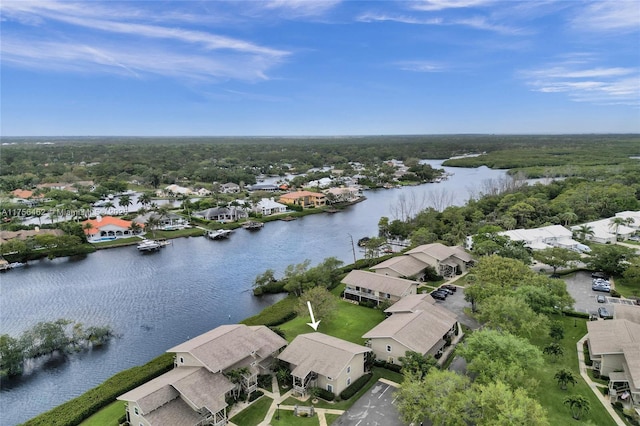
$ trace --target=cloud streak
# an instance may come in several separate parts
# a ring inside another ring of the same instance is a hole
[[[635,32],[640,31],[640,6],[636,0],[617,0],[615,1],[600,1],[586,4],[585,8],[579,11],[571,21],[572,27],[579,31],[616,32]]]
[[[520,73],[532,90],[544,93],[565,93],[572,101],[608,105],[614,104],[640,106],[638,95],[640,91],[640,69],[636,68],[614,67],[603,67],[591,66],[576,61],[551,66],[547,68],[524,71]]]

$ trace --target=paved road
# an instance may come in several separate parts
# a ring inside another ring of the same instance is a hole
[[[575,299],[574,310],[581,312],[592,313],[597,314],[598,307],[605,306],[612,315],[615,310],[615,306],[621,303],[633,304],[631,300],[610,297],[608,293],[604,292],[599,292],[591,290],[592,280],[589,272],[581,271],[564,278],[563,278],[566,283],[569,294]],[[607,303],[598,303],[596,299],[597,295],[604,295]]]
[[[403,426],[403,424],[399,419],[399,415],[396,408],[393,404],[395,387],[379,381],[338,419],[332,424],[335,426]]]

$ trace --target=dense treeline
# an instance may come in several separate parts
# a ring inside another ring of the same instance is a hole
[[[446,136],[396,136],[329,138],[45,138],[5,138],[0,161],[0,189],[11,190],[22,187],[30,187],[42,182],[90,180],[98,182],[135,180],[154,187],[186,180],[194,182],[230,182],[252,184],[260,174],[281,175],[290,171],[305,172],[310,168],[331,165],[341,169],[349,169],[349,162],[359,162],[366,165],[376,164],[393,158],[405,161],[412,159],[443,158],[469,153],[498,153],[494,156],[459,160],[451,165],[490,165],[498,167],[525,167],[570,164],[583,157],[600,160],[596,163],[622,165],[621,155],[640,155],[640,137],[632,135],[529,136],[450,135]],[[606,157],[614,160],[603,162]],[[533,169],[531,173],[542,173]]]

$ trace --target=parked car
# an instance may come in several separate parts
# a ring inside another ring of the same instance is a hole
[[[599,308],[598,309],[598,314],[601,318],[605,319],[612,318],[612,316],[609,312],[605,307],[601,307]]]
[[[452,291],[452,292],[456,292],[457,291],[457,287],[453,285],[449,284],[445,284],[441,286],[441,288],[445,288]]]
[[[606,301],[606,300],[605,296],[601,295],[598,295],[596,298],[597,302],[600,303],[605,303]]]
[[[430,293],[433,298],[437,300],[445,300],[447,296],[447,294],[443,292],[439,291],[434,291]]]
[[[592,285],[592,289],[593,291],[610,292],[611,290],[610,286],[606,285]]]
[[[596,271],[591,273],[592,278],[601,278],[607,280],[609,279],[609,275],[604,272],[600,271]]]
[[[448,295],[452,295],[454,292],[451,290],[443,286],[439,288],[435,291],[441,291],[447,293]]]

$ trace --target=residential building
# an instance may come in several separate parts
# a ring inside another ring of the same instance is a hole
[[[160,214],[153,212],[149,212],[145,214],[137,216],[133,221],[141,225],[146,224],[150,218],[156,219],[158,221],[158,225],[157,229],[170,230],[181,229],[188,225],[188,221],[183,217],[173,213]]]
[[[284,213],[287,211],[287,206],[283,204],[277,202],[272,198],[262,198],[255,206],[253,209],[256,213],[262,214],[263,216],[267,216],[275,214]]]
[[[473,265],[474,261],[470,254],[465,251],[463,247],[457,246],[450,247],[439,243],[434,243],[419,246],[404,253],[429,265],[435,269],[438,274],[446,278],[452,278],[464,272]]]
[[[240,386],[245,392],[249,393],[257,390],[257,376],[270,370],[271,364],[277,354],[286,344],[285,340],[265,326],[249,326],[238,324],[221,326],[168,350],[175,354],[174,369],[116,398],[127,402],[126,410],[127,420],[131,425],[157,426],[188,425],[206,425],[215,426],[227,424],[227,405],[225,397]],[[240,372],[240,383],[234,383],[225,375],[233,371]]]
[[[223,193],[239,193],[241,189],[239,185],[235,183],[230,182],[220,185],[220,192]]]
[[[133,222],[110,216],[98,216],[97,218],[84,221],[81,224],[87,237],[88,242],[93,243],[108,240],[131,237],[141,233],[141,230],[135,232],[130,229]]]
[[[609,396],[612,403],[619,401],[629,407],[633,407],[640,415],[640,306],[619,304],[615,306],[614,319],[608,320],[591,321],[587,323],[589,355],[593,363],[594,370],[609,380]]]
[[[395,303],[402,305],[396,308],[394,303],[390,309],[384,311],[393,314],[363,335],[363,338],[368,339],[366,345],[371,347],[377,359],[401,365],[399,358],[404,357],[407,351],[412,351],[424,355],[431,355],[437,358],[441,356],[448,342],[450,343],[457,326],[456,315],[445,308],[434,303],[429,294],[407,296]]]
[[[49,235],[60,236],[64,235],[64,231],[57,229],[41,229],[40,228],[33,230],[26,230],[10,231],[0,230],[0,244],[1,244],[13,239],[17,239],[23,241],[30,239],[38,235]]]
[[[193,216],[213,221],[222,222],[220,223],[234,222],[248,217],[248,214],[243,208],[235,206],[230,206],[226,207],[216,207],[194,213]]]
[[[369,348],[318,332],[298,335],[278,356],[279,360],[289,363],[293,384],[293,391],[299,395],[305,396],[311,387],[319,387],[337,395],[365,373],[365,367],[366,355],[371,352]]]
[[[305,208],[320,207],[326,205],[326,196],[322,193],[313,192],[309,191],[296,191],[298,192],[293,192],[282,195],[279,199],[279,202],[289,205],[297,205]]]
[[[513,241],[522,241],[525,246],[535,250],[540,250],[553,247],[559,247],[569,249],[574,249],[581,245],[578,241],[573,240],[573,232],[561,225],[550,225],[550,226],[528,229],[517,229],[500,232],[499,235],[507,236]]]
[[[351,187],[330,188],[322,192],[324,192],[328,197],[332,197],[336,200],[334,201],[340,203],[349,202],[353,202],[357,201],[362,197],[362,193],[359,187],[349,186]]]
[[[176,184],[171,184],[173,185],[168,185],[164,190],[165,193],[171,195],[171,194],[176,195],[189,195],[193,193],[194,192],[190,189]]]
[[[270,184],[260,184],[250,185],[246,187],[250,192],[260,191],[273,192],[280,191],[281,189],[278,185]]]
[[[603,219],[571,227],[571,230],[576,233],[580,233],[583,227],[587,227],[591,232],[585,234],[584,237],[585,240],[603,244],[615,244],[618,238],[623,239],[627,239],[638,231],[637,227],[640,221],[636,222],[637,215],[640,215],[640,212],[620,212],[614,217],[630,218],[633,222],[626,225],[616,225],[613,221],[614,218]]]
[[[413,256],[405,255],[390,258],[374,266],[370,267],[375,273],[386,275],[393,277],[422,280],[425,270],[430,265]]]
[[[369,302],[377,305],[383,302],[388,302],[393,303],[408,295],[417,293],[418,282],[394,277],[361,270],[352,270],[341,282],[346,284],[343,298],[360,302]]]

